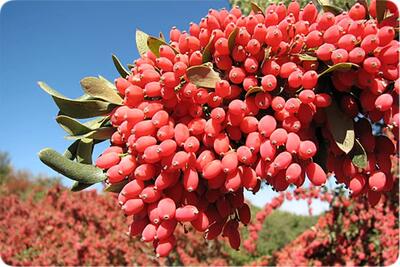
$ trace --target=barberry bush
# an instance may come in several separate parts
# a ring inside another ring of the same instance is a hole
[[[118,202],[124,214],[131,218],[129,233],[153,245],[156,256],[164,257],[171,253],[177,242],[174,232],[189,226],[204,234],[206,240],[212,240],[221,235],[227,238],[232,249],[239,249],[241,243],[240,224],[247,225],[251,222],[251,209],[244,199],[244,190],[258,192],[262,184],[267,184],[277,191],[286,191],[290,184],[300,189],[307,179],[314,186],[323,186],[330,177],[349,189],[353,198],[366,196],[372,208],[395,186],[395,179],[391,172],[392,157],[397,157],[399,122],[399,74],[398,9],[391,1],[356,2],[347,12],[329,5],[308,3],[302,8],[298,2],[293,1],[286,5],[270,5],[263,9],[253,2],[250,15],[244,16],[239,8],[212,10],[198,23],[191,23],[187,32],[172,27],[168,40],[162,35],[155,37],[138,30],[135,36],[140,57],[126,68],[114,55],[113,62],[121,76],[112,83],[100,76],[84,78],[81,82],[85,94],[77,99],[67,98],[41,81],[39,86],[51,95],[60,110],[57,121],[74,141],[63,155],[51,149],[44,149],[39,154],[42,161],[55,170],[76,181],[72,190],[78,191],[98,182],[107,183],[106,191],[118,193]],[[93,146],[108,139],[111,144],[92,164]],[[83,123],[77,119],[95,118]]]

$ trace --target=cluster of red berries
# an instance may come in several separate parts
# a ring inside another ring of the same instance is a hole
[[[357,4],[348,12],[336,16],[329,12],[319,13],[311,2],[301,10],[298,2],[293,1],[287,7],[282,4],[268,6],[265,11],[243,16],[239,8],[213,10],[197,24],[191,23],[189,32],[172,29],[170,33],[170,45],[160,45],[157,53],[149,51],[136,60],[131,75],[115,80],[118,92],[124,99],[124,105],[115,109],[110,116],[111,124],[118,129],[111,137],[112,145],[96,160],[96,166],[106,170],[109,184],[126,183],[118,198],[124,212],[134,218],[130,230],[131,236],[140,235],[144,242],[153,242],[157,256],[167,256],[174,246],[175,240],[173,233],[177,225],[189,223],[198,231],[206,233],[205,237],[210,240],[222,235],[227,237],[231,246],[237,250],[240,245],[239,221],[246,225],[250,220],[250,209],[244,201],[243,189],[258,192],[262,179],[279,191],[284,191],[291,183],[300,188],[307,176],[312,184],[319,186],[326,182],[327,174],[313,159],[318,149],[317,127],[329,129],[325,110],[340,92],[341,108],[354,118],[360,113],[374,122],[381,118],[394,127],[398,127],[398,64],[399,42],[394,40],[395,32],[393,26],[381,26],[373,19],[365,20],[366,10],[363,5]],[[365,132],[364,128],[357,132],[365,148],[372,139],[380,144],[366,151],[374,153],[379,168],[369,156],[371,166],[361,174],[332,141],[328,149],[333,158],[343,160],[330,168],[358,195],[367,183],[372,191],[381,191],[386,186],[381,173],[386,173],[385,157],[394,154],[394,145],[389,148],[384,139]],[[198,86],[186,76],[188,68],[204,64],[205,53],[210,53],[210,61],[219,77],[212,89]],[[318,83],[320,66],[347,62],[359,64],[360,68],[354,71],[333,71],[332,82],[335,88],[321,88],[325,85]],[[354,86],[360,93],[361,107],[350,92]],[[334,139],[327,129],[324,134],[329,141]],[[346,167],[342,177],[337,166]]]

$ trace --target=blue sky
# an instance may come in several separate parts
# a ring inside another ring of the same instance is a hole
[[[101,75],[111,80],[118,76],[111,60],[111,54],[115,53],[123,63],[131,63],[138,55],[134,40],[136,27],[155,36],[161,31],[167,36],[171,27],[176,25],[180,30],[187,29],[191,21],[197,22],[207,14],[208,9],[215,8],[229,7],[228,1],[82,1],[17,1],[8,2],[2,7],[0,15],[0,113],[3,117],[0,133],[0,150],[9,152],[15,167],[29,170],[36,174],[42,173],[53,176],[58,175],[41,163],[37,156],[37,152],[44,147],[51,147],[61,152],[68,146],[69,141],[63,139],[64,133],[54,120],[57,110],[50,97],[38,88],[37,81],[42,80],[67,96],[76,97],[81,94],[79,82],[82,77]],[[267,189],[255,196],[247,195],[255,204],[262,205],[277,194]],[[291,203],[285,204],[284,209],[300,213],[307,213],[305,202]],[[316,202],[314,209],[321,210],[327,207]],[[69,184],[65,178],[64,183]]]

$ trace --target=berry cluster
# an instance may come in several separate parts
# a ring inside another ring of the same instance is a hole
[[[96,166],[106,171],[109,184],[126,183],[119,195],[118,199],[126,216],[134,215],[130,230],[131,236],[140,235],[144,242],[153,242],[157,256],[167,256],[176,243],[173,233],[177,225],[190,223],[197,231],[205,232],[205,238],[210,240],[222,235],[227,237],[232,248],[239,249],[240,244],[239,221],[246,225],[250,220],[250,209],[244,201],[244,189],[257,193],[263,180],[279,191],[285,191],[290,184],[300,187],[307,177],[313,185],[320,186],[327,181],[327,173],[316,158],[320,145],[319,131],[328,141],[328,170],[334,172],[339,182],[346,183],[355,195],[367,193],[379,201],[381,192],[391,188],[394,180],[390,176],[390,156],[396,153],[396,145],[384,136],[373,136],[370,122],[380,122],[397,131],[399,124],[398,96],[399,92],[399,42],[394,39],[395,31],[390,22],[378,23],[374,17],[367,19],[367,9],[361,4],[354,5],[350,11],[335,15],[329,12],[320,13],[311,2],[302,9],[295,0],[287,6],[281,4],[268,6],[265,12],[254,12],[244,17],[238,8],[217,10],[213,10],[197,24],[192,22],[188,32],[171,29],[170,44],[162,44],[157,51],[148,51],[137,60],[129,76],[116,79],[116,87],[125,104],[114,110],[110,116],[111,125],[119,129],[111,137],[111,146],[96,160]],[[336,144],[328,114],[331,106],[336,106],[356,121],[355,131],[357,140],[368,154],[368,167],[361,169],[354,165],[351,157]],[[200,64],[218,76],[210,85],[201,86],[187,74]],[[396,14],[397,10],[388,10]]]

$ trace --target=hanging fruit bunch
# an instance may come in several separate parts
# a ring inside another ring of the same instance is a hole
[[[60,173],[76,181],[71,190],[80,190],[98,182],[106,182],[106,191],[119,193],[118,200],[125,215],[133,217],[130,234],[152,243],[158,256],[167,256],[175,245],[174,231],[178,224],[203,232],[209,241],[221,235],[227,237],[232,248],[239,249],[240,243],[239,223],[246,225],[250,220],[250,208],[244,201],[244,189],[257,193],[262,183],[269,184],[274,190],[284,191],[292,184],[300,188],[307,178],[314,186],[324,185],[329,174],[349,188],[353,196],[366,195],[373,206],[377,203],[384,192],[392,189],[394,180],[391,171],[391,157],[397,157],[399,117],[399,69],[398,10],[394,4],[386,1],[372,2],[368,8],[365,1],[359,1],[346,12],[333,6],[307,3],[302,10],[298,2],[294,1],[287,6],[271,4],[264,11],[254,3],[250,15],[244,17],[239,8],[212,10],[197,24],[192,22],[188,32],[172,27],[168,42],[161,33],[159,37],[150,36],[138,30],[135,35],[140,57],[126,69],[114,55],[112,60],[121,76],[111,83],[102,77],[85,77],[81,82],[85,95],[76,99],[67,98],[40,81],[39,86],[52,96],[60,111],[56,121],[70,134],[67,138],[75,140],[63,155],[49,149],[42,150],[39,155],[43,162]],[[93,146],[109,139],[111,144],[92,164]],[[384,134],[394,134],[395,143]],[[93,118],[83,123],[76,119]]]

